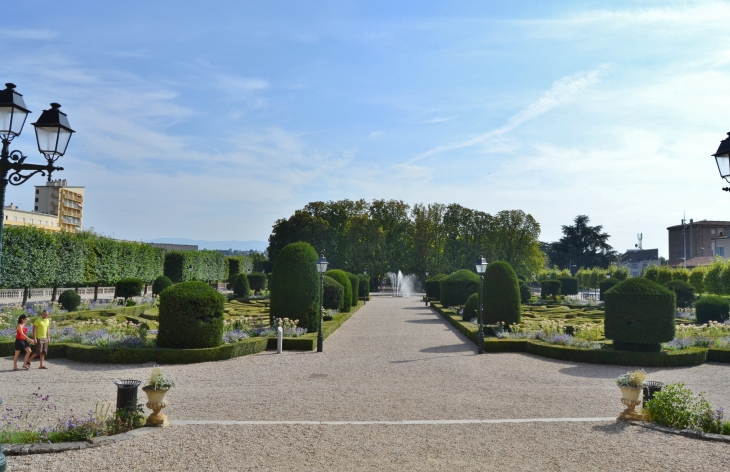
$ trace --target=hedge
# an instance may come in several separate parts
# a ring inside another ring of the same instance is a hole
[[[342,270],[336,269],[325,271],[325,275],[331,277],[343,286],[343,300],[342,311],[345,312],[351,311],[353,295],[352,294],[352,285],[348,273]]]
[[[358,276],[348,272],[347,275],[349,279],[351,286],[351,306],[356,306],[358,302],[359,286],[360,280]]]
[[[605,301],[604,294],[605,296],[605,292],[612,288],[614,286],[622,281],[614,278],[609,278],[604,280],[599,283],[599,301]]]
[[[244,264],[243,257],[239,256],[225,256],[228,264],[228,283],[232,285],[235,283],[235,279],[238,274],[243,272],[243,266]]]
[[[71,312],[77,309],[81,302],[80,295],[73,290],[66,290],[60,294],[58,301],[62,308],[69,312]]]
[[[159,318],[159,329],[157,337],[157,345],[162,348],[194,349],[215,347],[222,344],[224,306],[226,298],[204,282],[190,281],[176,285],[165,290],[160,295]]]
[[[555,299],[560,293],[561,287],[561,283],[559,280],[551,279],[549,280],[541,281],[541,298],[545,299],[549,296],[551,296]]]
[[[266,289],[267,285],[267,277],[265,273],[259,273],[256,272],[248,274],[248,281],[250,289],[256,293]]]
[[[563,295],[578,295],[578,279],[575,277],[559,277],[558,279],[561,284],[560,293]]]
[[[369,278],[363,274],[358,274],[359,282],[359,292],[358,294],[359,298],[366,299],[369,297]]]
[[[496,261],[488,266],[484,274],[483,300],[484,306],[484,324],[495,324],[503,322],[508,325],[521,323],[520,291],[515,272],[508,262],[502,261]]]
[[[133,277],[121,279],[116,283],[115,288],[114,298],[125,298],[125,303],[128,298],[137,296],[141,296],[145,283],[142,279]]]
[[[662,286],[643,277],[635,277],[620,282],[604,294],[605,304],[604,333],[607,339],[613,340],[615,345],[627,350],[639,350],[652,349],[658,352],[660,343],[674,340],[675,330],[676,296],[673,292]]]
[[[726,298],[716,295],[705,295],[695,302],[696,318],[698,324],[704,324],[710,321],[724,322],[728,319],[730,311],[730,303]]]
[[[164,289],[173,285],[171,280],[163,275],[156,278],[153,283],[152,288],[153,295],[159,295]]]
[[[675,293],[677,307],[684,308],[691,307],[695,300],[695,288],[688,283],[682,280],[672,280],[665,283],[664,287]]]
[[[471,294],[477,293],[479,284],[479,275],[469,270],[464,269],[457,271],[441,280],[440,285],[440,302],[445,306],[454,306],[463,305]]]
[[[165,254],[164,263],[164,275],[176,283],[194,280],[209,282],[216,282],[228,279],[228,262],[223,254],[219,251],[207,250],[199,251],[170,251]]]
[[[247,274],[243,273],[238,273],[233,280],[233,291],[235,296],[240,297],[248,297],[250,293],[250,288]]]
[[[319,275],[316,268],[317,254],[312,246],[304,242],[296,242],[288,245],[281,250],[276,260],[270,282],[270,320],[273,327],[275,319],[282,318],[288,318],[292,320],[299,320],[299,327],[305,328],[310,332],[317,329],[317,319],[320,313],[319,296]]]
[[[472,294],[466,301],[463,308],[462,317],[463,321],[469,321],[474,318],[478,318],[479,302],[479,298],[478,294]]]
[[[532,293],[529,287],[524,283],[519,285],[520,293],[520,299],[521,303],[528,303],[532,297]]]
[[[323,283],[322,306],[327,309],[341,310],[343,305],[344,287],[333,278],[325,275],[323,278]]]
[[[440,299],[440,281],[448,276],[445,274],[437,274],[427,279],[425,282],[426,297],[430,299]]]

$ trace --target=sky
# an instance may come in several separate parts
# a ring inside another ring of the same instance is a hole
[[[275,221],[313,201],[386,198],[411,203],[454,203],[491,213],[520,208],[541,223],[543,241],[559,240],[562,227],[583,213],[612,236],[608,242],[621,252],[635,245],[637,233],[643,233],[644,248],[657,248],[667,257],[667,228],[686,218],[730,220],[730,201],[711,155],[730,129],[730,39],[728,2],[496,1],[226,1],[188,2],[126,0],[122,2],[25,0],[14,4],[12,18],[0,27],[4,82],[14,82],[32,112],[28,124],[53,102],[60,102],[75,132],[57,177],[86,188],[84,226],[114,237],[133,240],[173,237],[209,240],[266,240]],[[38,176],[25,185],[8,189],[7,201],[31,211],[34,187],[44,181]],[[41,162],[31,125],[12,144],[29,156],[29,162]]]

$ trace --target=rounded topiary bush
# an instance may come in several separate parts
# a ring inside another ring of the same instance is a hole
[[[233,291],[235,296],[240,297],[245,297],[249,296],[250,292],[248,277],[247,273],[238,273],[233,280]]]
[[[352,274],[347,272],[347,275],[351,285],[351,306],[357,306],[358,302],[359,288],[360,280],[357,275]]]
[[[166,276],[163,275],[156,278],[153,283],[152,288],[153,295],[158,295],[165,289],[173,285],[172,281]]]
[[[484,274],[483,300],[484,324],[495,324],[503,322],[507,325],[520,323],[521,317],[520,289],[515,272],[509,263],[502,261],[498,261],[489,265]]]
[[[560,293],[563,295],[578,295],[578,279],[575,277],[560,277],[557,279],[561,282]]]
[[[342,310],[343,305],[344,287],[334,279],[325,275],[323,279],[323,302],[322,306],[326,309]]]
[[[463,305],[471,294],[478,292],[479,278],[477,274],[469,270],[464,269],[455,272],[440,281],[440,300],[443,305],[447,307],[452,306]]]
[[[520,284],[519,288],[520,292],[520,299],[521,303],[526,303],[530,301],[532,294],[530,288],[525,284]]]
[[[541,298],[545,299],[551,295],[554,300],[561,292],[561,282],[556,279],[549,279],[541,282]]]
[[[65,290],[60,294],[58,298],[58,302],[62,307],[64,309],[69,312],[75,311],[81,303],[81,299],[80,295],[73,290]]]
[[[370,286],[368,277],[362,274],[358,274],[359,282],[359,297],[365,299],[369,298],[369,286]]]
[[[348,312],[351,310],[352,302],[352,285],[348,276],[348,273],[342,270],[336,269],[332,269],[334,270],[329,270],[324,274],[334,279],[343,286],[344,291],[343,295],[343,299],[342,312]]]
[[[727,299],[717,295],[706,295],[695,301],[695,306],[697,323],[704,324],[711,321],[722,322],[728,320],[730,312],[730,303]]]
[[[676,296],[672,291],[643,277],[637,277],[624,280],[605,292],[605,312],[604,327],[605,337],[614,341],[614,348],[620,350],[660,352],[660,343],[674,340],[675,330]]]
[[[606,291],[607,291],[617,284],[621,282],[621,280],[614,278],[607,278],[599,283],[599,300],[604,302],[604,295]]]
[[[470,321],[474,318],[478,318],[478,303],[479,299],[477,293],[476,293],[469,296],[465,302],[462,314],[462,319],[465,321]]]
[[[440,299],[440,282],[448,276],[445,274],[438,274],[431,277],[425,281],[426,297],[430,299]]]
[[[139,278],[125,278],[119,280],[116,284],[114,298],[125,298],[125,303],[129,297],[141,296],[144,285],[144,281]]]
[[[256,273],[251,273],[247,275],[250,290],[255,291],[253,292],[258,293],[266,289],[267,285],[267,277],[265,273],[260,273],[254,272]]]
[[[693,286],[682,280],[672,280],[665,283],[664,286],[675,293],[677,306],[683,308],[691,307],[694,302],[695,296],[695,290]]]
[[[164,348],[197,349],[215,347],[221,344],[224,326],[223,322],[225,297],[209,285],[199,281],[188,281],[168,288],[160,293],[159,320],[159,328],[157,338],[157,347]]]
[[[526,283],[527,281],[527,279],[525,275],[519,274],[518,273],[517,277],[520,281],[521,280]]]
[[[273,273],[269,281],[270,295],[270,314],[272,327],[277,318],[288,318],[292,320],[299,320],[299,327],[305,328],[310,332],[316,331],[319,309],[319,275],[316,268],[316,263],[318,256],[312,246],[304,242],[297,242],[285,246],[278,255],[274,264]]]

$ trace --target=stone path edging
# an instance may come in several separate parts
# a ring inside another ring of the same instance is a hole
[[[643,422],[629,422],[629,424],[658,431],[669,434],[685,436],[686,437],[711,441],[730,443],[730,435],[726,435],[707,433],[700,430],[679,429],[658,425],[653,423]]]
[[[53,443],[13,444],[2,444],[2,452],[7,456],[16,456],[34,454],[39,454],[54,453],[91,448],[124,441],[159,430],[159,428],[151,427],[143,427],[128,432],[110,436],[102,436],[85,441]]]
[[[564,422],[600,422],[615,421],[616,417],[594,417],[592,418],[543,418],[509,419],[480,420],[476,419],[434,420],[396,420],[392,421],[384,420],[362,421],[254,421],[212,420],[170,420],[170,424],[175,425],[330,425],[334,426],[343,425],[444,425],[467,424],[492,424],[515,423],[541,423]]]

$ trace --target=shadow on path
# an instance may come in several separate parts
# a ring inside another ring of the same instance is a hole
[[[425,353],[447,353],[468,352],[472,352],[473,350],[469,345],[462,343],[456,344],[437,346],[421,349],[420,352]]]
[[[406,320],[405,323],[426,324],[439,324],[443,325],[444,324],[442,320],[436,319],[420,319],[416,320]]]

